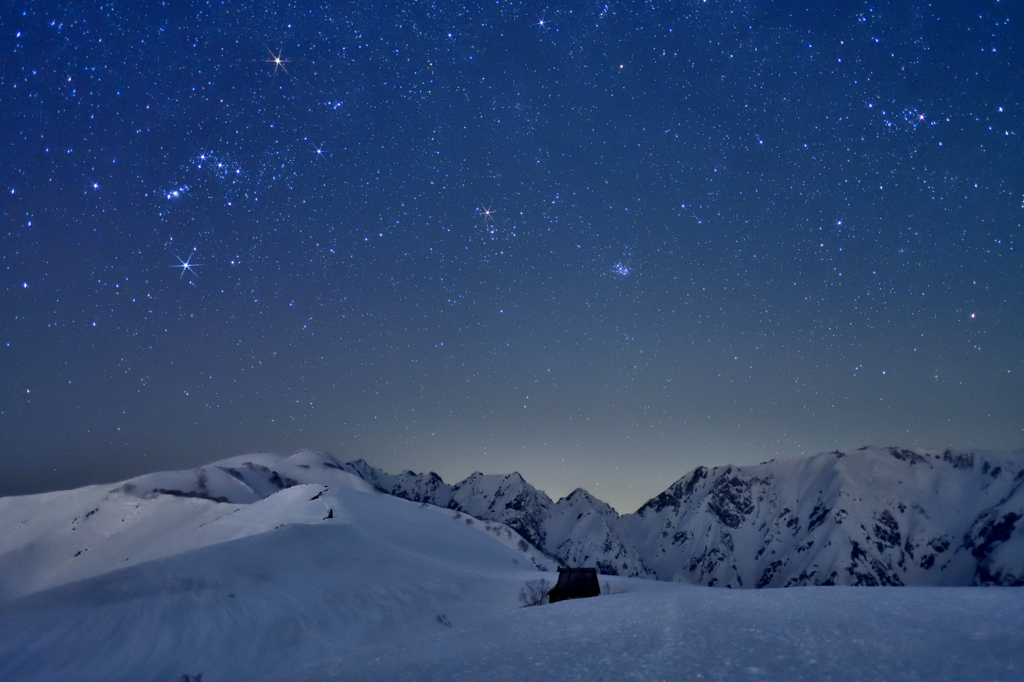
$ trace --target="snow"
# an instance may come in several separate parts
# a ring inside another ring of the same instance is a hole
[[[521,609],[517,592],[528,579],[555,579],[552,563],[503,524],[379,493],[317,452],[292,455],[234,459],[207,465],[205,478],[196,472],[152,474],[128,485],[98,486],[42,495],[0,499],[0,680],[177,680],[202,673],[203,682],[263,680],[679,680],[1016,680],[1024,677],[1024,588],[920,587],[797,587],[784,589],[732,590],[602,575],[602,597]],[[187,494],[255,496],[275,473],[296,483],[250,503],[220,502]],[[595,511],[580,527],[604,528],[604,509],[577,492],[564,508]],[[487,487],[497,494],[515,482],[488,478]],[[251,461],[243,476],[217,477],[212,470],[243,469]],[[178,492],[152,495],[152,487]]]
[[[662,584],[619,578],[612,583],[631,592],[500,614],[478,629],[439,634],[401,645],[396,653],[386,644],[352,651],[311,669],[305,679],[430,680],[754,680],[1018,680],[1022,666],[1020,595],[1015,595],[1010,606],[989,591],[960,588],[800,588],[754,592]]]
[[[774,461],[755,466],[696,469],[632,515],[622,516],[618,531],[660,579],[735,587],[846,584],[941,586],[1018,582],[1024,572],[1024,528],[1014,525],[1024,506],[1024,453],[912,451],[895,448],[865,448],[850,453],[832,452],[801,459]],[[1000,522],[1010,533],[993,532],[992,526]]]
[[[756,466],[696,468],[632,514],[622,515],[581,489],[555,503],[516,474],[501,476],[474,474],[456,485],[445,484],[435,473],[388,475],[360,460],[341,467],[388,493],[410,500],[424,501],[509,525],[547,554],[571,565],[595,565],[604,573],[712,586],[747,588],[819,585],[911,585],[915,586],[1024,585],[1024,517],[1024,452],[975,451],[967,452],[868,447],[847,453],[836,451],[798,459],[771,461]]]

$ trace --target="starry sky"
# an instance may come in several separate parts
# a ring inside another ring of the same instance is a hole
[[[0,494],[21,494],[109,481],[255,451],[325,450],[344,460],[363,458],[389,472],[433,470],[454,482],[472,473],[519,473],[557,499],[579,486],[628,513],[697,465],[745,464],[867,445],[1011,449],[1024,446],[1024,12],[1010,1],[593,1],[335,2],[301,0],[122,2],[9,0],[2,9],[0,176]]]

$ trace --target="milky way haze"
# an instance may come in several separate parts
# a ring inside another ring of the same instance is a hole
[[[739,464],[865,445],[1011,449],[1024,445],[1024,273],[1021,256],[1024,209],[1024,17],[1014,2],[724,2],[287,2],[56,3],[13,0],[4,3],[0,177],[0,494],[14,494],[114,480],[151,470],[186,467],[248,451],[318,448],[345,460],[364,458],[387,471],[434,470],[447,479],[516,470],[557,499],[579,485],[628,512],[697,465]]]

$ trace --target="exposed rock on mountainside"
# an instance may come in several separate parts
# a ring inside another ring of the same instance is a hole
[[[851,453],[836,452],[745,467],[697,468],[641,507],[636,513],[622,516],[581,489],[555,503],[516,474],[495,477],[476,474],[451,487],[434,474],[389,476],[359,460],[342,466],[393,495],[463,511],[476,517],[504,522],[551,556],[567,564],[593,564],[606,573],[739,588],[808,585],[1024,585],[1024,474],[1024,453],[978,453],[918,451],[896,448],[864,448]]]
[[[621,538],[616,527],[619,516],[610,506],[580,489],[555,503],[543,492],[536,489],[516,473],[505,475],[486,475],[475,473],[456,485],[447,485],[436,473],[418,474],[408,471],[390,476],[360,459],[343,465],[344,469],[360,477],[380,490],[404,499],[431,504],[459,511],[483,520],[498,521],[514,529],[528,541],[563,563],[596,565],[603,573],[633,577],[653,577],[652,573],[633,548]]]
[[[768,462],[757,466],[698,469],[621,521],[621,533],[635,543],[639,553],[661,579],[701,584],[747,587],[807,585],[931,585],[1020,584],[1024,560],[1024,535],[1016,524],[1024,513],[1021,490],[1023,453],[964,453],[865,448],[851,453],[825,453],[806,459]]]
[[[601,573],[705,585],[750,588],[816,585],[1024,585],[1024,453],[931,451],[867,448],[741,467],[696,468],[632,514],[622,515],[581,488],[556,502],[517,475],[473,475],[451,486],[434,473],[389,475],[361,460],[342,463],[326,453],[302,451],[289,456],[264,453],[238,456],[191,470],[148,474],[120,484],[3,501],[24,516],[0,545],[0,561],[30,561],[34,570],[21,573],[22,586],[11,581],[0,592],[23,593],[50,571],[85,576],[104,570],[111,547],[131,547],[132,560],[166,555],[177,541],[223,516],[242,524],[228,535],[253,532],[241,522],[246,506],[287,501],[300,486],[357,487],[464,514],[489,523],[482,527],[529,556],[535,567],[546,561],[533,547],[562,564],[597,566]],[[187,514],[189,529],[160,521],[160,510],[173,508]],[[74,545],[73,564],[50,564],[44,545],[66,562],[64,547]],[[311,522],[334,518],[335,509],[317,507],[308,513]]]

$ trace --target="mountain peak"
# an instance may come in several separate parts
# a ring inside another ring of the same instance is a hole
[[[375,490],[414,502],[450,509],[481,520],[503,523],[547,555],[566,565],[596,565],[601,572],[708,585],[752,588],[800,585],[929,585],[1024,584],[1024,451],[995,452],[868,447],[845,452],[823,452],[811,457],[776,460],[748,466],[696,467],[633,513],[622,515],[581,487],[555,502],[516,473],[484,475],[478,470],[456,485],[446,484],[436,472],[388,474],[360,459],[341,464],[329,454],[304,449],[289,456],[264,452],[237,456],[191,470],[150,474],[132,479],[106,493],[176,504],[173,498],[186,498],[197,510],[214,504],[225,512],[266,500],[270,507],[298,496],[313,502],[327,489]],[[98,514],[84,508],[77,522]]]

